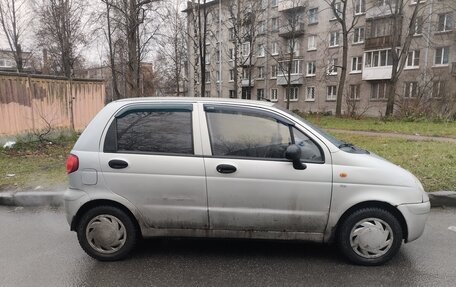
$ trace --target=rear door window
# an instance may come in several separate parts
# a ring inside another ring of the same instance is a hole
[[[129,110],[116,117],[110,127],[105,140],[104,151],[109,152],[148,153],[187,154],[193,154],[192,119],[192,112],[188,110],[172,109],[135,109]]]

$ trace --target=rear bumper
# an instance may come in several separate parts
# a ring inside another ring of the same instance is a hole
[[[425,224],[429,215],[431,206],[429,201],[421,203],[415,204],[404,204],[397,207],[404,217],[407,225],[408,236],[405,241],[410,242],[415,240],[421,236],[424,232]]]
[[[64,203],[67,221],[71,227],[73,219],[77,213],[80,207],[89,200],[89,197],[87,193],[83,191],[75,189],[67,189],[64,194]]]

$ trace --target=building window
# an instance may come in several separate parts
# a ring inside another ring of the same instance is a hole
[[[217,82],[220,82],[221,80],[221,75],[220,71],[216,71],[216,76]]]
[[[221,62],[221,52],[222,51],[218,50],[216,52],[216,62],[219,63]]]
[[[412,50],[414,51],[409,51],[406,64],[408,68],[409,67],[419,67],[420,55],[420,50]]]
[[[341,3],[339,2],[333,4],[334,6],[335,7],[331,7],[331,11],[332,17],[330,20],[338,19],[337,18],[337,16],[341,17],[342,14],[341,9]],[[337,13],[334,13],[335,12]]]
[[[376,6],[380,7],[383,6],[389,5],[391,4],[391,0],[376,0]]]
[[[211,91],[205,91],[205,97],[211,97],[210,92]]]
[[[271,78],[275,79],[276,77],[277,79],[277,72],[278,68],[277,70],[277,65],[271,65]]]
[[[440,48],[436,48],[435,59],[435,65],[447,65],[449,61],[449,47],[442,47]]]
[[[308,38],[308,48],[309,52],[311,50],[316,50],[317,46],[316,48],[316,36],[314,35],[310,35]]]
[[[260,66],[259,68],[258,66],[258,77],[259,79],[263,79],[264,77],[264,66]]]
[[[234,81],[234,69],[230,69],[229,72],[229,78],[230,76],[229,80],[231,81]]]
[[[359,100],[360,98],[360,85],[358,84],[356,85],[350,85],[350,89],[349,98],[351,100]]]
[[[258,24],[258,34],[262,34],[266,33],[266,26],[265,21],[259,21]]]
[[[362,70],[362,56],[358,56],[360,57],[353,57],[352,59],[352,63],[351,72],[361,72]]]
[[[249,56],[250,54],[250,42],[246,42],[242,44],[241,51],[241,55],[244,56]]]
[[[251,72],[250,74],[250,69],[248,68],[244,68],[242,71],[242,79],[247,80],[251,79],[250,78]]]
[[[272,42],[271,45],[271,54],[273,55],[277,55],[279,54],[278,49],[278,43],[276,42]]]
[[[337,71],[338,59],[336,58],[331,58],[333,59],[329,60],[328,65],[328,75],[337,75]]]
[[[365,67],[367,68],[371,67],[388,66],[392,66],[392,61],[391,50],[377,50],[379,51],[375,51],[367,52],[365,54]]]
[[[353,38],[353,42],[354,44],[359,43],[364,43],[364,27],[358,27],[360,28],[355,28],[354,31]]]
[[[264,44],[258,44],[257,58],[258,57],[264,57],[265,55],[265,53]]]
[[[308,24],[313,24],[318,23],[318,8],[313,8],[308,10]]]
[[[434,98],[441,98],[445,96],[445,92],[446,82],[441,80],[436,80],[438,81],[433,81],[433,85],[432,96]]]
[[[332,47],[337,47],[339,44],[339,32],[330,32],[330,37],[329,42],[330,40],[329,46]]]
[[[290,74],[302,74],[301,65],[302,60],[293,60],[291,63],[291,69]],[[289,62],[290,61],[280,62],[280,74],[284,74],[284,75],[288,74]]]
[[[371,85],[371,99],[376,100],[386,99],[387,87],[387,82],[383,81],[378,81],[380,82],[373,82]]]
[[[235,90],[229,90],[229,98],[236,98],[236,95]]]
[[[211,57],[209,52],[206,52],[205,57],[205,64],[208,65],[210,64],[210,59],[211,61],[210,57]]]
[[[290,39],[288,39],[287,44],[287,51],[288,53],[292,53],[296,55],[300,54],[299,53],[299,43],[298,39],[294,38]]]
[[[211,81],[211,75],[210,71],[206,71],[205,74],[205,81],[206,83],[210,83]]]
[[[407,98],[413,98],[418,96],[419,89],[418,86],[418,82],[406,82],[404,83],[405,87],[404,92],[404,97]]]
[[[422,33],[423,21],[423,17],[421,16],[417,16],[415,20],[415,22],[412,28],[413,29],[412,31],[414,35],[421,35]]]
[[[365,13],[365,0],[355,0],[355,14],[361,14]]]
[[[299,87],[290,87],[285,89],[285,98],[284,96],[285,101],[289,98],[290,101],[297,101],[298,99],[299,91]]]
[[[307,63],[307,69],[306,76],[315,76],[316,74],[316,62],[314,61],[312,61]]]
[[[271,89],[271,93],[270,100],[273,101],[278,101],[278,90],[276,89]]]
[[[235,38],[235,29],[233,28],[229,28],[229,40],[234,40]]]
[[[235,53],[233,48],[230,48],[228,54],[229,52],[229,59],[230,61],[234,60],[235,56]]]
[[[279,18],[277,17],[273,18],[271,20],[271,27],[272,31],[277,31],[279,28]]]
[[[277,7],[278,5],[278,0],[271,0],[271,7]]]
[[[307,101],[315,101],[315,87],[313,86],[309,86],[311,87],[307,87],[306,100]]]
[[[379,18],[381,19],[376,19],[371,22],[370,35],[369,33],[370,38],[380,37],[384,36],[388,36],[391,35],[391,30],[392,22],[390,18]]]
[[[437,31],[440,32],[444,32],[451,31],[453,27],[453,23],[452,14],[450,13],[447,13],[443,14],[439,14]]]
[[[336,100],[337,96],[337,86],[335,85],[330,85],[332,86],[327,86],[327,100],[330,101]]]
[[[257,100],[261,100],[264,99],[264,89],[257,89]]]

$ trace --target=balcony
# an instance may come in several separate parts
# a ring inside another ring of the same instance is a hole
[[[364,67],[362,73],[362,80],[387,80],[391,79],[392,71],[392,66],[382,66],[378,67]]]
[[[368,38],[365,39],[365,49],[368,50],[378,49],[387,48],[391,48],[393,43],[392,37],[393,36],[389,35],[388,36],[384,36]],[[400,46],[401,44],[399,39],[395,44],[396,47]]]
[[[301,72],[300,74],[291,74],[290,81],[291,85],[303,85],[304,83],[304,76]],[[281,85],[283,86],[288,85],[287,79],[288,75],[280,74],[278,75],[277,76],[277,85]]]
[[[279,36],[286,38],[296,38],[303,35],[305,31],[305,24],[302,22],[298,23],[297,23],[295,27],[293,27],[290,25],[286,25],[284,26],[279,28]]]
[[[368,9],[367,9],[365,17],[367,19],[382,17],[388,16],[393,14],[396,8],[394,7],[397,6],[393,3],[389,4],[387,4],[380,6],[373,6],[372,8]]]
[[[278,5],[278,11],[281,12],[290,12],[304,10],[306,1],[304,0],[279,0]]]
[[[252,79],[249,81],[249,79],[242,79],[241,84],[242,87],[253,87],[255,83],[255,81],[256,80]]]

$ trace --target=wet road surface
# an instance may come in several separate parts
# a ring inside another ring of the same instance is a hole
[[[40,209],[19,209],[0,207],[0,286],[265,286],[456,286],[456,232],[448,228],[456,225],[456,209],[433,209],[424,236],[414,242],[403,245],[398,255],[383,267],[361,267],[348,264],[333,247],[316,244],[235,240],[169,239],[156,239],[143,241],[130,259],[119,262],[97,262],[86,255],[78,245],[75,233],[70,232],[62,210]]]

